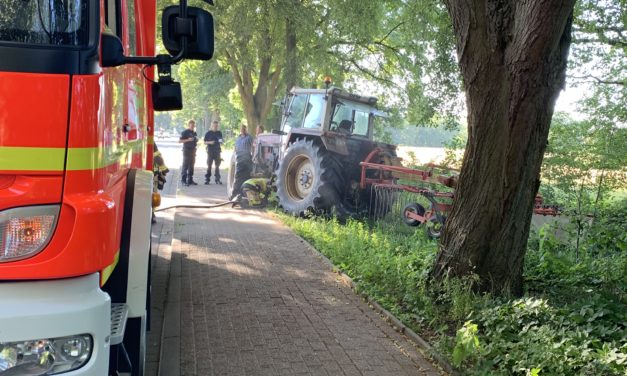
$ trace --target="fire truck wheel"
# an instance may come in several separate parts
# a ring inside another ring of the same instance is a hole
[[[229,164],[229,168],[227,176],[227,182],[226,186],[227,192],[227,196],[228,198],[232,197],[234,181],[235,181],[235,164],[236,162],[235,153],[233,153]]]
[[[332,158],[325,149],[317,145],[311,140],[299,139],[288,148],[283,159],[280,164],[277,176],[277,193],[279,204],[286,212],[296,216],[304,216],[310,213],[329,213],[335,208],[342,209],[338,187],[342,180]]]
[[[124,340],[124,346],[132,365],[131,376],[144,376],[144,371],[146,352],[146,318],[144,315],[143,317],[129,318],[126,325]]]
[[[439,239],[442,233],[445,224],[446,218],[445,216],[440,216],[439,218],[436,216],[431,219],[427,224],[425,228],[426,233],[429,238],[434,239]]]
[[[425,208],[421,205],[417,203],[411,203],[406,205],[403,211],[403,220],[406,225],[411,226],[419,226],[422,222],[416,219],[407,216],[407,213],[415,214],[420,216],[424,216],[425,212]]]

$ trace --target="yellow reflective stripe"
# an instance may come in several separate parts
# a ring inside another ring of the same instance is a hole
[[[141,140],[128,142],[117,149],[89,148],[70,148],[68,151],[68,159],[66,169],[70,171],[97,169],[106,167],[120,162],[125,163],[125,158],[129,157],[128,152],[140,152],[144,149]],[[109,153],[105,154],[106,150]]]
[[[106,167],[116,163],[127,156],[127,154],[130,148],[128,147],[106,154],[104,149],[96,148],[72,148],[68,149],[68,158],[66,168],[68,171],[87,170],[97,169]]]
[[[72,148],[68,150],[68,155],[66,169],[69,170],[84,170],[95,169],[104,167],[108,164],[104,157],[104,149],[94,148]]]
[[[107,281],[116,267],[119,260],[119,250],[118,250],[115,255],[113,263],[108,266],[102,270],[100,275],[101,279],[100,285],[103,286]]]
[[[154,143],[154,136],[148,136],[147,140],[149,145],[154,145],[155,141]]]
[[[62,171],[64,166],[65,148],[35,148],[13,147],[0,146],[0,170],[21,171],[28,171],[32,170],[43,171]]]
[[[134,152],[142,152],[144,149],[144,143],[141,141],[143,140],[134,140],[136,141],[131,141],[128,143],[133,151]]]
[[[66,148],[21,147],[12,147],[0,146],[0,170],[11,171],[63,171]],[[71,148],[67,149],[67,163],[65,167],[68,171],[89,170],[103,168],[118,163],[126,164],[131,156],[130,153],[142,153],[144,149],[144,145],[142,140],[134,140],[127,143],[116,148]]]

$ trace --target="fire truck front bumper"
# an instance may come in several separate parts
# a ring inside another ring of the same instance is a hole
[[[95,273],[87,276],[57,280],[0,282],[0,376],[25,375],[53,375],[61,372],[64,376],[91,375],[95,376],[108,374],[111,304],[109,296],[99,288],[99,274]]]

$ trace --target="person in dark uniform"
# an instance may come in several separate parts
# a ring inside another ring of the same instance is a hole
[[[189,127],[183,131],[178,142],[183,144],[183,162],[181,174],[182,183],[186,186],[193,185],[197,185],[197,183],[193,181],[193,177],[197,143],[198,139],[195,130],[195,120],[189,120],[187,126]]]
[[[214,175],[216,184],[222,184],[219,169],[221,161],[221,145],[223,141],[222,133],[218,129],[219,124],[218,121],[213,121],[210,130],[205,133],[204,140],[207,150],[207,171],[205,175],[205,180],[204,184],[206,185],[210,184],[211,173],[212,165],[215,164],[215,171]]]
[[[242,193],[241,188],[243,183],[250,178],[253,166],[252,155],[252,150],[253,138],[248,134],[246,125],[241,125],[240,134],[235,142],[235,149],[234,151],[236,160],[235,167],[235,172],[233,190],[230,198],[231,200]]]

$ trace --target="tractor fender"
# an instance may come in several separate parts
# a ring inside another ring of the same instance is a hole
[[[321,132],[316,129],[304,129],[300,128],[289,133],[288,145],[293,143],[299,139],[305,139],[314,141],[314,143],[321,143],[324,147],[324,148],[330,152],[345,156],[349,155],[349,152],[346,141],[346,137],[347,136],[332,132]]]
[[[334,153],[346,156],[349,154],[348,148],[346,142],[346,136],[335,134],[331,137],[326,135],[326,133],[320,137],[326,149]]]

